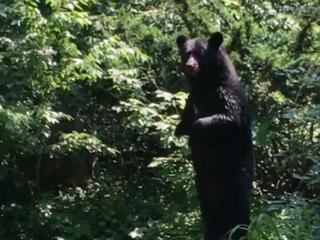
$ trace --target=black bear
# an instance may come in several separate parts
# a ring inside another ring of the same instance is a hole
[[[184,71],[188,78],[190,89],[190,93],[184,110],[181,116],[181,120],[175,131],[176,136],[189,135],[189,145],[191,150],[193,163],[196,175],[196,187],[202,215],[206,230],[205,235],[205,240],[238,239],[246,234],[243,225],[249,224],[249,207],[253,170],[251,127],[246,98],[234,68],[225,51],[221,45],[223,41],[223,36],[220,32],[216,32],[207,40],[195,38],[191,40],[184,36],[178,36],[177,42],[184,66]]]

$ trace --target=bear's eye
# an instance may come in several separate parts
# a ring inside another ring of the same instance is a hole
[[[186,53],[182,56],[186,59],[188,59],[192,54],[192,52],[190,51],[189,51],[185,52]]]
[[[205,49],[201,49],[200,51],[200,55],[203,56],[206,54],[206,50]]]
[[[206,55],[206,53],[205,49],[200,49],[196,51],[193,53],[193,54],[198,57],[202,57]]]
[[[195,52],[194,51],[194,55],[198,58],[203,58],[206,54],[206,53],[205,49],[200,49],[202,50],[199,50]]]

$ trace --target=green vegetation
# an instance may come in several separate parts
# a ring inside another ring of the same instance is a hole
[[[157,0],[1,0],[0,8],[0,239],[25,240],[128,240],[132,239],[151,240],[202,240],[202,228],[198,203],[195,195],[192,165],[186,139],[175,139],[173,132],[186,99],[187,85],[181,70],[175,40],[178,34],[207,37],[211,33],[218,30],[224,33],[228,52],[246,89],[254,122],[253,126],[256,166],[252,206],[252,223],[249,227],[248,240],[320,240],[320,91],[320,13],[319,2],[315,0],[269,0],[265,1],[241,0]],[[69,179],[54,179],[61,171],[50,176],[50,170],[67,163],[77,173]],[[81,180],[86,162],[96,163],[94,178],[85,186]],[[51,187],[58,182],[69,183],[69,187]]]

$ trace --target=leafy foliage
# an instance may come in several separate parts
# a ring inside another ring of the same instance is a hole
[[[186,86],[180,67],[174,38],[179,34],[204,37],[215,31],[222,31],[226,39],[226,47],[247,91],[254,122],[253,130],[256,160],[256,173],[252,203],[253,210],[248,239],[319,239],[319,215],[320,149],[320,100],[318,91],[320,82],[320,50],[319,3],[314,0],[254,1],[250,0],[206,1],[187,0],[163,1],[145,0],[141,1],[63,0],[3,0],[0,6],[0,237],[9,239],[201,239],[201,225],[199,209],[194,190],[193,171],[186,140],[173,138],[173,132],[186,99]],[[99,158],[95,176],[86,187],[58,187],[55,191],[39,193],[39,166],[49,160],[52,164],[66,158],[81,163],[83,156],[90,160]]]

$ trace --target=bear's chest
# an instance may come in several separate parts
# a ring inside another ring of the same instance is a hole
[[[193,102],[193,110],[195,114],[196,118],[200,118],[212,115],[217,114],[223,113],[225,109],[224,106],[224,100],[220,93],[218,92],[215,92],[200,96],[196,97]]]

